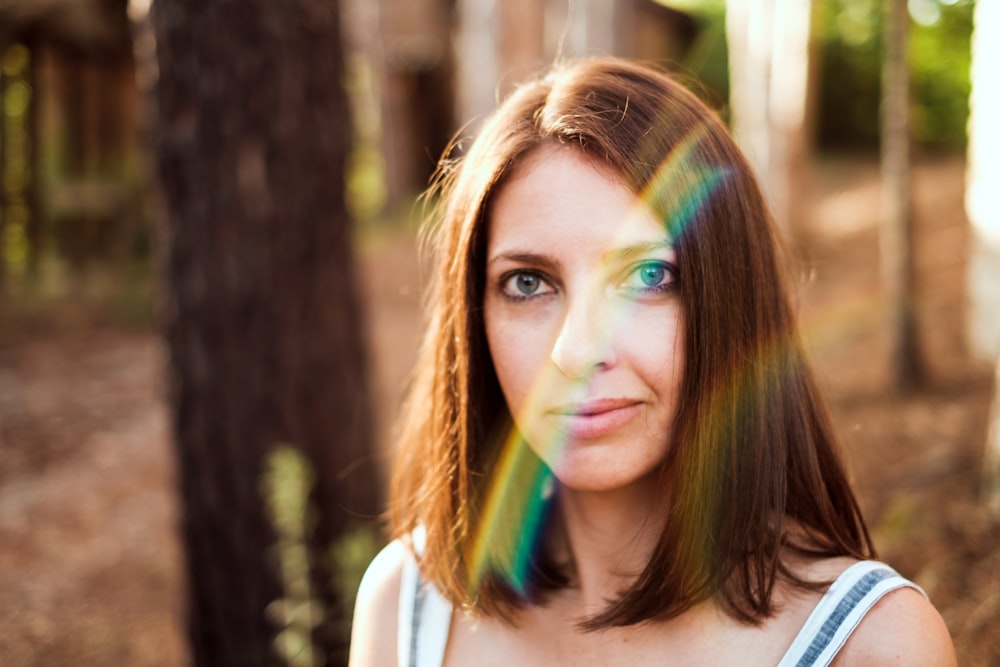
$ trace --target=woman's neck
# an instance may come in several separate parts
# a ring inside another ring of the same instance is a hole
[[[666,516],[664,494],[656,492],[657,480],[651,476],[626,488],[609,491],[580,491],[564,488],[560,489],[558,509],[564,528],[566,556],[573,564],[575,585],[572,594],[580,597],[575,601],[587,615],[601,610],[637,577],[645,569],[662,531]]]

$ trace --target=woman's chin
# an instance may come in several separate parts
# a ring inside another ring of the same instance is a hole
[[[553,472],[561,487],[578,492],[608,492],[620,490],[639,484],[649,483],[652,471],[656,468],[656,461],[624,462],[620,460],[603,460],[596,456],[576,456],[569,454],[560,462],[550,462]]]

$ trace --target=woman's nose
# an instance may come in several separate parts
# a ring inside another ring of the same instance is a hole
[[[566,376],[572,378],[585,378],[599,368],[610,368],[616,363],[612,332],[614,323],[606,309],[601,307],[601,299],[597,296],[576,299],[569,304],[551,352],[551,358],[556,367]]]

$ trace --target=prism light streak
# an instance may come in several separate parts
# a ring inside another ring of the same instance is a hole
[[[523,597],[528,597],[529,567],[536,552],[555,483],[553,472],[531,450],[516,426],[512,426],[490,478],[483,509],[469,558],[469,586],[474,596],[486,576],[498,576]],[[706,131],[699,128],[680,142],[660,165],[647,186],[637,198],[637,209],[643,207],[651,211],[662,211],[666,201],[669,214],[664,216],[666,235],[673,240],[681,235],[728,174],[728,169],[699,164],[694,152]],[[523,413],[515,416],[515,423],[527,427],[526,421],[536,418],[541,398],[549,396],[560,371],[550,365],[536,379],[528,395]],[[598,347],[609,347],[619,325],[627,320],[629,305],[621,299],[622,305],[611,316],[598,337]],[[567,444],[567,433],[560,432],[544,445],[550,452],[550,460],[558,462]],[[600,276],[602,271],[595,269],[594,276]]]

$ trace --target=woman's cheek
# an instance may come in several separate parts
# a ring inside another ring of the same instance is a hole
[[[488,323],[487,330],[488,341],[496,373],[509,408],[516,418],[524,416],[531,396],[545,386],[545,374],[552,371],[549,363],[553,342],[549,324],[544,318],[509,317],[495,317]]]

